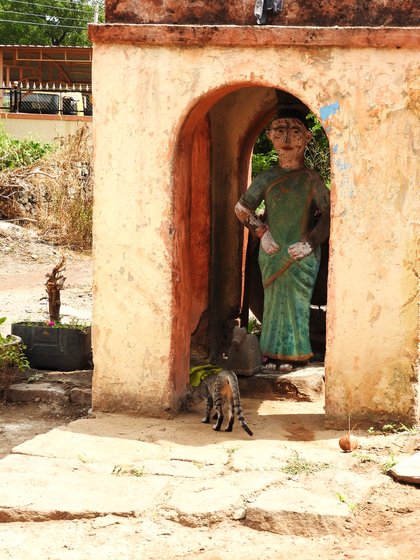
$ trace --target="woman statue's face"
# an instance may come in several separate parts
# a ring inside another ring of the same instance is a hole
[[[298,118],[280,118],[273,121],[267,135],[272,142],[279,156],[280,164],[290,165],[303,164],[303,158],[305,149],[312,137],[311,133]]]

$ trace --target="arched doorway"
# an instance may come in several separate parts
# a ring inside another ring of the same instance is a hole
[[[233,211],[240,194],[249,186],[251,175],[250,162],[254,145],[261,131],[273,115],[277,106],[279,93],[274,87],[239,84],[213,92],[202,99],[189,113],[180,132],[174,169],[176,195],[173,202],[176,244],[174,309],[183,311],[173,313],[175,342],[173,347],[186,349],[175,354],[173,362],[173,379],[179,378],[176,372],[185,371],[190,359],[197,362],[213,361],[229,348],[233,326],[241,317],[244,323],[244,308],[247,304],[244,283],[248,279],[244,274],[244,257],[243,228]],[[298,98],[284,91],[284,102],[302,103]],[[326,275],[323,284],[326,288]]]

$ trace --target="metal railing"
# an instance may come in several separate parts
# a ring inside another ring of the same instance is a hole
[[[54,84],[51,86],[39,84],[32,87],[28,84],[25,86],[16,82],[6,87],[4,83],[1,89],[0,111],[14,113],[60,115],[91,116],[93,112],[92,101],[92,96],[88,86],[70,87],[62,87],[60,83],[58,87]]]

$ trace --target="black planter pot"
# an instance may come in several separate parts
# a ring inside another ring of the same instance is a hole
[[[68,371],[84,369],[89,369],[91,365],[91,328],[89,327],[83,330],[69,327],[63,328],[52,327],[41,323],[29,325],[25,323],[13,323],[11,329],[12,334],[19,336],[26,347],[25,354],[32,368],[41,369],[47,369],[61,371]]]

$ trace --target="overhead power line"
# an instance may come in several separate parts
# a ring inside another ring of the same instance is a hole
[[[0,22],[16,23],[37,26],[45,26],[56,29],[58,28],[77,29],[81,29],[85,30],[87,28],[83,26],[75,26],[59,25],[44,23],[29,22],[16,20],[0,19]]]
[[[48,14],[40,14],[24,12],[12,11],[8,10],[4,10],[4,13],[10,14],[14,14],[18,15],[27,16],[41,17],[46,19],[50,17],[52,21],[55,18],[60,20],[70,20],[77,21],[81,23],[84,23],[84,21],[81,21],[80,18],[75,18],[65,17]],[[93,17],[93,12],[91,13],[92,17]],[[88,19],[86,23],[89,21]]]
[[[92,8],[90,8],[83,6],[79,6],[75,3],[73,8],[49,5],[37,2],[36,5],[40,7],[51,8],[63,10],[66,10],[74,12],[75,11],[81,11],[91,13],[93,10],[93,6],[92,4]],[[28,5],[29,4],[33,4],[33,2],[22,0],[7,0],[12,3],[24,4]]]

